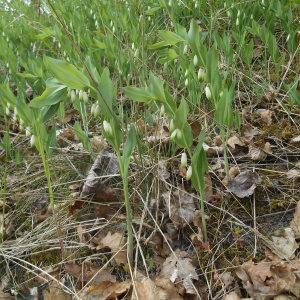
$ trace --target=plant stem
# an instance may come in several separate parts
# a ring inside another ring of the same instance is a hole
[[[132,211],[130,203],[129,195],[128,182],[128,171],[124,169],[121,175],[122,175],[123,186],[124,192],[124,198],[126,211],[127,231],[127,254],[129,262],[130,263],[132,263],[133,257],[133,239],[132,220]]]
[[[226,133],[224,128],[222,128],[221,132],[221,136],[224,150],[223,151],[224,160],[225,172],[227,178],[229,178],[229,165],[227,151],[227,133]]]
[[[205,216],[204,201],[205,196],[204,185],[204,178],[201,183],[201,187],[199,191],[199,196],[200,210],[202,225],[203,235],[204,241],[207,241],[208,237],[207,236],[207,229]]]
[[[39,147],[40,153],[42,160],[43,165],[45,174],[47,179],[48,192],[49,196],[50,203],[52,210],[54,207],[54,196],[52,187],[50,170],[47,157],[45,153],[44,148],[42,145],[42,142],[39,138]]]

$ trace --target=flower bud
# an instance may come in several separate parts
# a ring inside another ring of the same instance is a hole
[[[95,117],[99,116],[100,112],[100,108],[98,104],[99,103],[94,103],[91,108],[91,112],[94,117]]]
[[[177,129],[177,137],[178,139],[182,139],[182,131],[179,129]]]
[[[160,109],[160,116],[163,116],[165,113],[165,107],[163,104]]]
[[[175,120],[171,119],[169,127],[170,132],[173,132],[175,129],[174,121]]]
[[[83,92],[84,91],[80,90],[78,96],[80,101],[81,100],[83,99]]]
[[[239,18],[237,18],[236,21],[236,26],[239,26]]]
[[[186,180],[190,180],[192,175],[192,166],[189,166],[186,173]]]
[[[237,17],[240,17],[241,12],[242,11],[238,10],[237,15]]]
[[[193,62],[194,66],[197,66],[198,62],[198,58],[197,55],[194,55]]]
[[[72,91],[70,93],[71,101],[74,102],[76,98],[76,94],[74,90],[70,90]]]
[[[186,78],[185,82],[185,86],[189,86],[188,85],[189,81],[188,83],[188,78]]]
[[[175,129],[172,133],[170,137],[171,141],[172,140],[177,136],[177,133],[178,129]]]
[[[183,50],[183,54],[186,54],[188,50],[188,45],[185,45]]]
[[[82,98],[85,103],[87,103],[89,99],[89,97],[87,93],[88,92],[83,92],[82,94]]]
[[[105,120],[103,122],[103,126],[104,130],[108,135],[112,135],[113,134],[111,125],[110,124],[110,123]]]
[[[206,85],[205,90],[205,94],[207,99],[210,99],[211,97],[211,91],[208,85],[207,87]]]
[[[188,75],[188,70],[187,68],[184,74],[185,77],[189,76]]]
[[[5,111],[6,115],[9,116],[10,114],[10,110],[8,105],[7,104]]]
[[[30,128],[28,127],[25,129],[25,133],[26,137],[29,137],[31,135]]]
[[[198,73],[198,80],[205,80],[206,76],[206,75],[205,71],[201,68],[199,68]]]
[[[186,167],[187,165],[187,155],[184,151],[181,156],[181,161],[180,166],[182,167]]]
[[[30,144],[32,148],[34,146],[36,141],[36,137],[33,135],[32,135],[30,140]]]

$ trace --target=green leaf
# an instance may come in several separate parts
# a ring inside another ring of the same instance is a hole
[[[30,102],[30,106],[36,108],[41,108],[46,106],[50,106],[58,103],[63,100],[62,99],[66,92],[66,86],[59,83],[57,80],[53,79],[48,79],[46,82],[46,88],[42,95],[35,98]]]
[[[124,89],[125,93],[126,96],[131,99],[138,102],[144,102],[148,103],[156,98],[155,97],[151,92],[150,92],[148,88],[129,87],[125,87]]]
[[[153,7],[149,9],[145,12],[145,15],[150,16],[154,15],[155,13],[156,12],[162,8],[163,7],[158,6],[154,6],[156,7]]]
[[[49,70],[58,80],[60,82],[70,88],[75,89],[83,90],[85,88],[90,86],[90,84],[88,78],[80,71],[73,65],[69,63],[62,60],[60,60],[45,56],[44,59],[44,63],[45,65]]]
[[[196,48],[196,44],[198,43],[200,38],[199,39],[199,34],[200,30],[199,26],[195,20],[193,18],[190,23],[190,29],[189,27],[188,35],[189,41],[192,46]]]
[[[17,72],[17,75],[23,78],[28,79],[35,79],[39,77],[30,73],[21,73]]]
[[[46,150],[48,155],[50,155],[52,151],[51,147],[56,143],[56,131],[55,127],[52,127],[47,136]]]
[[[131,124],[129,129],[126,142],[124,146],[122,158],[123,167],[125,172],[127,171],[129,166],[130,160],[132,154],[137,141],[136,137],[136,133],[135,126],[132,124]]]
[[[169,31],[159,31],[159,39],[160,37],[161,41],[149,46],[149,49],[155,50],[163,47],[176,45],[176,44],[181,42],[185,42],[185,39],[184,39],[179,35],[173,32]]]
[[[150,88],[151,92],[155,95],[157,99],[163,102],[167,99],[166,98],[164,90],[164,81],[157,77],[151,72],[150,75],[149,80],[150,84]]]
[[[45,122],[49,120],[49,119],[55,115],[59,108],[60,104],[61,103],[56,103],[56,104],[49,106],[45,107],[45,109],[43,111],[43,122]]]
[[[300,85],[300,81],[298,80],[297,80],[290,84],[289,97],[291,101],[295,104],[299,105],[300,107],[300,91],[298,87]]]
[[[181,102],[175,114],[174,122],[176,128],[183,129],[183,128],[187,123],[187,118],[189,110],[188,104],[187,103],[183,97],[181,101]]]
[[[182,136],[183,137],[179,139],[176,135],[175,139],[175,143],[181,148],[189,148],[192,146],[193,140],[192,129],[191,127],[187,122],[181,130]]]
[[[110,77],[109,69],[107,68],[105,68],[102,73],[100,78],[99,87],[101,93],[101,97],[102,99],[105,103],[104,105],[109,107],[110,111],[109,113],[112,111],[113,103],[115,99],[115,95],[113,83]]]
[[[75,134],[77,137],[82,143],[84,148],[90,152],[91,151],[91,147],[88,136],[85,133],[82,129],[80,123],[78,122],[77,121],[74,125],[74,130]]]
[[[173,49],[172,48],[170,49],[162,49],[159,53],[159,63],[163,64],[169,62],[170,62],[177,58],[178,56],[177,52]]]

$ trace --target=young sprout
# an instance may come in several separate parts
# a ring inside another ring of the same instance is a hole
[[[239,26],[239,18],[237,18],[236,21],[236,26]]]
[[[181,156],[181,161],[180,165],[183,169],[183,167],[187,167],[187,155],[184,151]]]
[[[205,90],[205,94],[207,99],[210,99],[212,95],[211,96],[211,91],[208,85],[207,87],[206,85]]]
[[[189,76],[188,75],[188,70],[187,68],[184,74],[185,77]]]
[[[107,134],[111,136],[113,134],[111,125],[110,124],[110,123],[105,120],[103,122],[103,126],[104,130]]]
[[[192,175],[192,166],[189,166],[186,173],[186,180],[190,180]]]
[[[138,57],[139,51],[137,48],[134,53],[134,57]]]
[[[197,66],[198,62],[198,58],[197,55],[194,55],[193,62],[194,66]]]
[[[201,68],[199,68],[198,73],[198,80],[205,80],[206,76],[206,75],[205,71]]]

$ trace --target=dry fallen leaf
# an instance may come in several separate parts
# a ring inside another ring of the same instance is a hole
[[[87,233],[80,224],[77,228],[78,235],[81,242],[87,244],[88,247],[93,250],[102,250],[109,247],[113,253],[115,262],[119,265],[122,264],[126,264],[127,260],[126,247],[125,248],[126,241],[124,237],[121,233],[117,232],[112,234],[110,231],[105,235],[101,232],[99,232],[93,236],[89,233]]]
[[[72,296],[64,291],[61,286],[57,283],[55,282],[51,282],[48,287],[44,292],[44,300],[51,300],[55,299],[56,300],[71,300],[72,298]]]
[[[251,196],[253,194],[256,187],[260,182],[260,179],[257,173],[249,170],[246,170],[238,175],[234,178],[230,180],[227,186],[227,189],[232,193],[236,195],[237,197],[242,198]]]
[[[225,295],[224,300],[239,300],[241,299],[239,295],[235,292],[230,292],[230,293]]]
[[[257,161],[262,161],[266,159],[267,157],[267,153],[261,149],[253,145],[249,145],[249,150],[248,155],[252,160]]]
[[[135,290],[132,291],[132,296],[131,300],[141,300],[139,299],[148,300],[155,300],[172,299],[179,300],[183,299],[178,293],[177,289],[172,282],[168,279],[159,277],[154,281],[149,278],[145,277],[140,280],[135,282]]]
[[[115,179],[117,174],[119,173],[118,164],[117,158],[115,154],[107,150],[103,150],[97,157],[94,162],[89,172],[85,181],[82,189],[81,196],[83,198],[90,196],[97,197],[97,195],[100,195],[100,199],[103,191],[115,183],[116,181]]]
[[[132,284],[128,281],[120,282],[116,282],[104,281],[106,282],[102,282],[99,284],[90,286],[86,292],[83,298],[80,299],[85,300],[114,300],[118,297],[122,295],[125,295],[129,290]]]
[[[286,174],[288,179],[295,179],[300,178],[300,170],[298,169],[293,169],[289,170]]]
[[[195,215],[196,207],[194,200],[193,194],[188,194],[187,192],[176,190],[173,194],[171,191],[163,193],[163,197],[166,208],[170,218],[173,223],[176,227],[183,227],[189,224],[193,221]]]
[[[239,136],[235,135],[231,137],[227,140],[227,144],[232,148],[235,149],[237,145],[240,146],[245,146],[245,143],[244,142]]]
[[[10,293],[6,293],[1,290],[0,291],[0,299],[3,300],[14,300],[16,299],[14,295],[13,297]]]
[[[166,162],[164,161],[158,161],[157,173],[160,180],[164,181],[170,178],[170,174],[167,169],[166,164]]]
[[[297,136],[291,139],[292,144],[293,143],[297,143],[300,142],[300,135]]]
[[[292,229],[288,227],[277,231],[272,237],[272,240],[276,249],[278,249],[286,258],[290,259],[295,257],[295,252],[298,248],[298,244],[295,240],[295,235]]]
[[[78,280],[81,282],[85,283],[91,281],[92,284],[99,283],[105,281],[115,282],[116,280],[115,276],[111,275],[111,273],[105,270],[101,270],[101,268],[90,262],[85,262],[80,265],[74,262],[69,263],[65,264],[65,272],[73,276]]]
[[[274,296],[284,293],[291,293],[298,297],[300,296],[300,280],[298,275],[300,268],[300,259],[289,263],[281,261],[267,262],[263,261],[256,264],[251,261],[244,263],[239,270],[236,271],[237,275],[242,281],[244,287],[247,291],[249,295],[255,299],[260,299],[265,300],[270,299]]]
[[[256,112],[259,114],[263,122],[269,125],[272,124],[273,120],[272,122],[273,111],[265,109],[258,109]]]
[[[163,264],[162,269],[160,274],[161,276],[169,279],[172,283],[182,282],[184,288],[187,294],[196,294],[195,290],[193,280],[198,280],[198,276],[196,272],[195,267],[192,265],[191,260],[188,256],[186,252],[182,251],[176,250],[174,254],[173,253],[167,258]]]
[[[298,201],[297,206],[296,205],[294,216],[290,224],[290,226],[292,229],[295,235],[295,238],[300,238],[300,201]]]
[[[243,132],[243,137],[247,142],[251,142],[254,138],[257,134],[258,136],[260,132],[258,128],[257,127],[253,127],[250,125],[245,125],[244,127],[243,125],[242,134]]]

